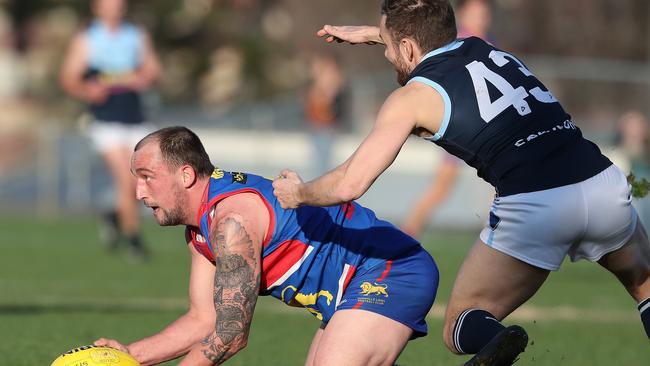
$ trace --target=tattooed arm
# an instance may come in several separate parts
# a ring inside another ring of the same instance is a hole
[[[189,284],[189,296],[190,304],[188,312],[156,334],[127,345],[122,344],[116,340],[103,338],[96,341],[95,345],[107,345],[130,353],[144,366],[157,364],[187,354],[193,346],[201,341],[205,335],[213,329],[215,320],[215,313],[212,294],[215,267],[196,250],[190,242],[190,239],[186,232],[186,238],[191,256],[191,268]]]
[[[261,271],[261,247],[268,223],[268,213],[259,199],[252,194],[240,194],[222,201],[217,207],[217,215],[213,221],[210,236],[215,255],[214,298],[214,306],[216,313],[216,320],[214,329],[200,344],[195,346],[179,366],[186,365],[217,365],[222,363],[246,346],[253,314],[259,291]]]

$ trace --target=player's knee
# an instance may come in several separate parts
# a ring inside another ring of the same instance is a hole
[[[638,268],[627,271],[618,274],[619,278],[630,294],[636,297],[641,296],[650,291],[650,268]]]
[[[646,269],[640,273],[637,277],[636,281],[634,285],[634,290],[635,298],[647,298],[650,293],[650,269]]]
[[[455,348],[453,340],[453,331],[456,317],[451,318],[446,315],[443,328],[443,340],[445,345],[449,351],[455,354],[460,355],[461,353]]]
[[[454,354],[458,355],[462,355],[462,353],[458,351],[455,347],[451,338],[446,335],[444,337],[444,343],[447,349]]]

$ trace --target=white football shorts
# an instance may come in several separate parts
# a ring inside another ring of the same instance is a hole
[[[128,124],[117,122],[93,121],[88,127],[88,134],[92,144],[93,148],[100,152],[104,152],[117,147],[121,148],[126,147],[132,149],[143,138],[154,130],[153,126],[147,123],[133,124]]]
[[[631,188],[624,173],[617,166],[613,165],[598,174],[581,182],[556,188],[495,198],[492,205],[488,222],[480,234],[480,239],[487,245],[497,250],[534,266],[553,271],[558,270],[567,253],[573,262],[582,259],[597,261],[604,255],[620,248],[626,244],[636,228],[637,214],[631,203]]]

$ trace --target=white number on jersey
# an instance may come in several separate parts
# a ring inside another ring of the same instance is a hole
[[[525,100],[530,94],[538,101],[544,103],[554,103],[559,101],[548,91],[545,91],[538,87],[533,88],[528,92],[521,86],[515,88],[506,80],[501,76],[487,68],[483,62],[474,61],[466,66],[472,79],[475,89],[480,114],[486,123],[488,123],[497,116],[511,106],[515,108],[521,116],[531,113],[530,107]],[[498,67],[502,67],[507,64],[511,60],[519,65],[519,70],[526,76],[534,75],[515,57],[505,52],[493,50],[488,56]],[[492,101],[488,91],[487,82],[489,82],[503,95],[493,102]]]
[[[474,61],[466,66],[470,73],[476,93],[480,115],[488,123],[507,108],[513,106],[521,116],[531,113],[530,107],[524,99],[529,95],[523,87],[515,88],[502,77],[489,69],[482,62]],[[493,102],[492,102],[488,91],[487,80],[503,95]]]

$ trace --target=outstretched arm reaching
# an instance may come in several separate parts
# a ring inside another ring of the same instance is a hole
[[[442,97],[428,86],[420,83],[412,83],[395,91],[382,106],[372,131],[352,155],[341,165],[324,175],[312,181],[304,183],[295,172],[288,170],[281,171],[280,178],[273,181],[274,193],[283,208],[295,208],[302,205],[323,206],[330,206],[357,199],[366,192],[380,174],[392,164],[409,135],[415,128],[422,127],[430,131],[437,131],[444,111]]]
[[[324,38],[326,42],[331,43],[335,41],[340,43],[345,42],[352,44],[358,44],[363,43],[372,45],[377,44],[384,44],[380,34],[379,28],[375,26],[340,26],[324,25],[317,33],[318,36]]]

